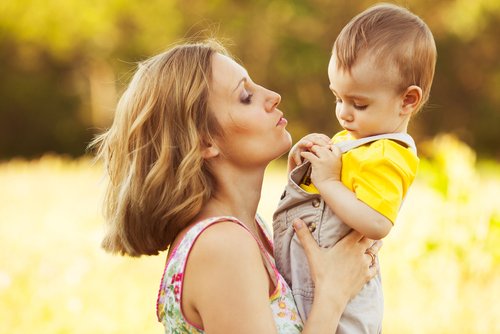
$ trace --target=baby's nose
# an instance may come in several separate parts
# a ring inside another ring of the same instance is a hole
[[[345,121],[352,121],[353,117],[351,113],[346,109],[348,108],[342,107],[339,112],[339,118],[340,118]]]

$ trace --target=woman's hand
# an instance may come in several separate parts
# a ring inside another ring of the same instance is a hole
[[[363,236],[354,230],[347,235],[331,248],[326,249],[319,247],[302,220],[298,219],[294,222],[294,228],[307,256],[312,278],[315,284],[315,299],[327,300],[335,305],[340,305],[343,309],[349,300],[357,294],[367,282],[375,276],[379,269],[378,264],[375,258],[379,250],[382,245],[381,241],[374,241]]]
[[[333,145],[314,145],[310,147],[309,151],[302,151],[300,156],[310,161],[312,167],[311,180],[316,187],[320,186],[322,182],[329,181],[340,181],[342,164],[341,158],[342,154],[339,148]]]
[[[330,142],[330,138],[323,134],[313,133],[305,136],[296,143],[292,148],[289,153],[288,160],[288,170],[289,172],[302,163],[303,161],[301,153],[309,151],[314,145],[321,146],[321,147],[325,146],[329,146]]]

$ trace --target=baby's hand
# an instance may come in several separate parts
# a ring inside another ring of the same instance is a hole
[[[289,170],[290,171],[294,168],[299,165],[303,162],[302,158],[301,153],[309,151],[314,145],[325,147],[330,145],[330,138],[323,134],[313,133],[305,136],[294,145],[290,151],[288,158],[288,162]]]
[[[310,161],[312,166],[311,179],[317,188],[319,184],[325,181],[340,181],[341,165],[341,157],[342,155],[338,147],[331,145],[325,146],[313,145],[309,151],[300,153],[302,157]]]

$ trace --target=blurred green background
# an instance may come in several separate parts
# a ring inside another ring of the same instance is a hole
[[[374,1],[310,0],[260,0],[248,1],[226,0],[157,0],[141,1],[119,0],[46,0],[42,1],[4,0],[0,5],[0,160],[15,156],[36,157],[48,151],[75,156],[83,155],[86,144],[97,130],[109,124],[117,96],[127,82],[136,62],[163,50],[179,39],[212,35],[224,40],[234,55],[238,57],[256,81],[282,94],[282,107],[290,121],[289,128],[295,139],[311,131],[331,133],[338,129],[333,113],[334,103],[329,91],[326,71],[331,47],[339,31],[352,16],[369,6]],[[412,121],[410,130],[418,142],[442,132],[454,133],[481,156],[499,158],[500,92],[500,37],[497,30],[500,23],[500,0],[420,0],[400,2],[425,20],[434,33],[439,55],[434,83],[428,107]]]
[[[87,156],[84,149],[93,135],[109,126],[117,99],[133,72],[136,63],[183,39],[213,37],[221,39],[257,82],[282,94],[281,107],[289,121],[288,128],[296,140],[310,131],[332,134],[339,129],[334,116],[334,100],[328,89],[327,65],[334,38],[350,18],[376,1],[336,0],[232,0],[99,0],[3,0],[0,7],[0,333],[160,333],[162,329],[155,319],[155,300],[165,256],[132,259],[106,255],[99,247],[104,225],[100,210],[103,192],[102,168]],[[499,333],[500,295],[500,104],[500,0],[410,0],[397,2],[421,16],[433,31],[438,49],[438,62],[429,105],[410,122],[410,133],[415,137],[422,160],[419,174],[391,234],[386,239],[381,255],[386,301],[384,333]],[[269,223],[286,178],[283,161],[277,161],[267,171],[260,212]]]

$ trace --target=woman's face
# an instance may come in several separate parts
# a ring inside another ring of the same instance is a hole
[[[209,103],[210,109],[214,114],[223,130],[223,135],[216,139],[216,144],[225,158],[233,163],[243,167],[264,166],[273,160],[287,152],[291,146],[291,136],[285,129],[287,122],[282,113],[277,107],[281,99],[280,95],[254,83],[250,78],[246,70],[230,58],[220,54],[214,54],[212,61],[212,83],[210,88]]]

